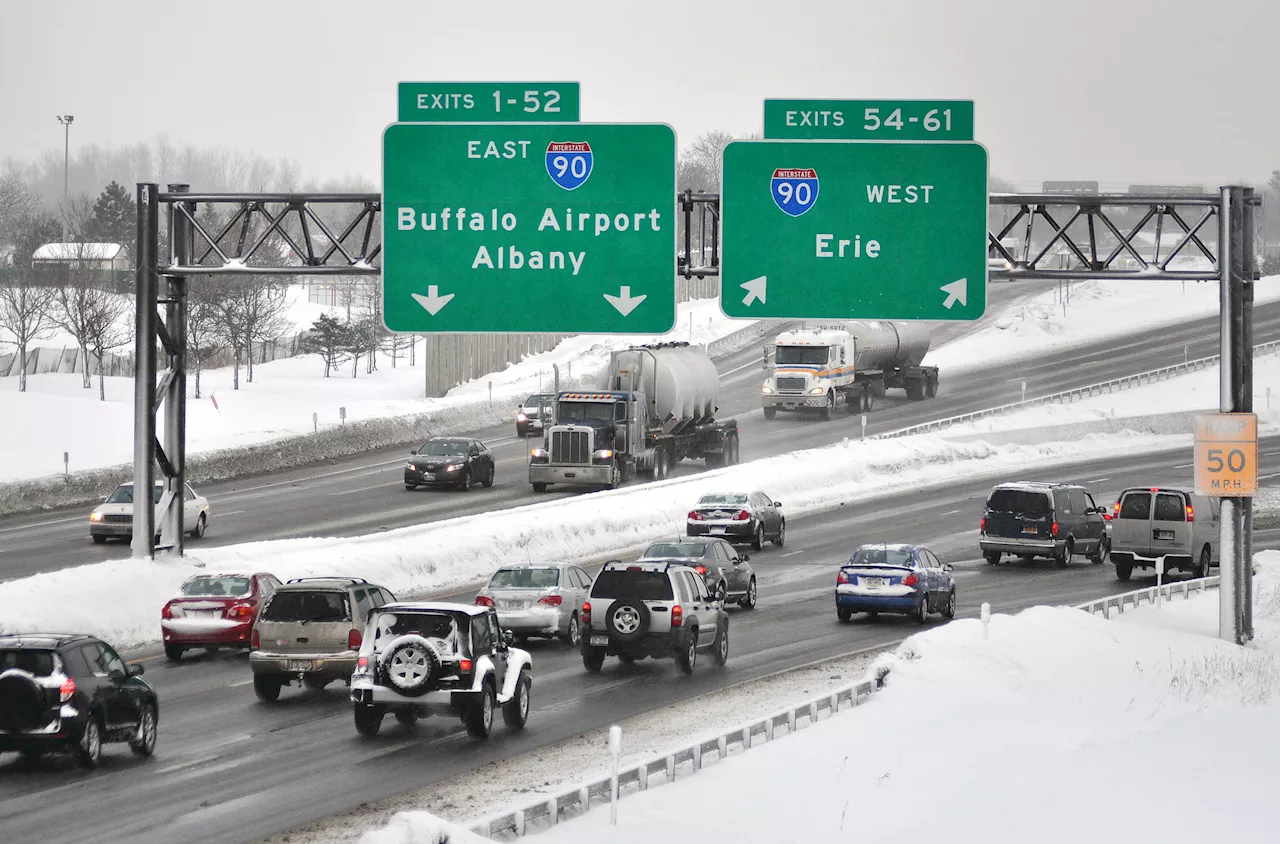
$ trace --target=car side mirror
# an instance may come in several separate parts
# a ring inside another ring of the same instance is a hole
[[[127,673],[130,677],[142,675],[145,671],[145,666],[138,663],[129,663],[127,666]]]

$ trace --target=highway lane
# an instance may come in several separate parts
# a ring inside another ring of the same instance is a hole
[[[401,482],[402,465],[409,455],[402,450],[380,450],[355,459],[204,487],[215,513],[206,539],[192,542],[192,547],[304,536],[355,536],[582,493],[552,489],[543,495],[534,495],[526,481],[527,448],[533,443],[515,439],[511,425],[476,433],[492,446],[497,460],[497,479],[493,489],[474,488],[470,492],[405,490]],[[1193,358],[1216,352],[1217,323],[1215,317],[1147,331],[1030,360],[949,376],[944,369],[937,399],[913,403],[894,390],[869,414],[869,434],[1005,403],[1019,398],[1019,381],[1026,378],[1031,396],[1106,380],[1182,360],[1185,345]],[[817,447],[860,435],[859,418],[841,414],[829,422],[787,413],[766,421],[759,407],[760,346],[753,345],[716,362],[722,374],[722,416],[736,418],[740,426],[742,459],[752,460],[800,448]],[[0,520],[0,580],[96,561],[129,556],[124,542],[95,547],[88,542],[84,509]],[[1257,342],[1280,337],[1280,305],[1260,306],[1254,314]],[[1014,297],[1032,295],[1036,290],[1009,284],[992,287],[1007,305]],[[973,326],[947,325],[938,330],[940,338],[957,336]],[[675,474],[701,472],[701,465],[687,462]]]
[[[629,668],[611,659],[599,676],[584,672],[577,654],[556,643],[530,643],[535,660],[533,710],[527,731],[514,735],[499,728],[487,744],[466,737],[456,719],[432,718],[407,731],[389,719],[383,734],[371,742],[357,737],[343,686],[316,693],[287,689],[277,706],[256,703],[243,654],[193,655],[178,665],[150,659],[146,676],[161,694],[161,743],[153,760],[137,760],[123,747],[111,746],[101,770],[82,773],[68,760],[48,760],[33,771],[13,755],[0,756],[0,826],[7,840],[56,842],[247,842],[378,799],[439,782],[494,760],[547,745],[671,703],[821,658],[891,643],[919,629],[913,622],[891,617],[841,624],[835,617],[832,595],[836,565],[862,542],[916,541],[926,543],[955,566],[961,618],[975,617],[983,601],[1000,613],[1035,605],[1075,603],[1152,583],[1150,576],[1120,585],[1110,565],[1094,566],[1080,559],[1064,571],[1047,561],[989,566],[978,557],[976,530],[982,502],[997,476],[930,488],[789,521],[787,546],[751,555],[761,589],[756,611],[732,609],[730,663],[720,670],[702,658],[694,676],[684,678],[671,661],[641,663]],[[1100,502],[1111,502],[1122,488],[1155,482],[1191,482],[1185,449],[1104,461],[1088,461],[1043,472],[1029,466],[1015,475],[1085,483]],[[72,794],[77,808],[51,823],[46,807]],[[1280,532],[1259,534],[1257,548],[1280,546]],[[1280,455],[1280,436],[1263,440],[1263,454]],[[469,601],[472,591],[446,597]]]

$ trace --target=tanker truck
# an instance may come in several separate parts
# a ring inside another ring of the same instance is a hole
[[[849,413],[870,412],[876,398],[884,395],[888,388],[901,388],[913,400],[935,397],[938,383],[938,368],[920,365],[931,344],[928,327],[915,323],[872,321],[848,321],[782,332],[775,341],[773,366],[762,387],[762,405],[766,419],[773,419],[779,411],[817,412],[824,419],[831,419],[839,406]],[[767,347],[764,365],[769,368]]]
[[[713,362],[701,349],[682,342],[632,347],[612,353],[609,365],[602,372],[595,391],[558,391],[553,423],[545,429],[543,445],[530,451],[529,479],[535,493],[545,491],[549,485],[617,488],[633,478],[662,479],[682,459],[704,459],[709,468],[737,464],[739,452],[737,421],[715,419],[720,378]]]

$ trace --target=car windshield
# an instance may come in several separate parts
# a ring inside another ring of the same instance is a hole
[[[748,496],[744,494],[709,494],[701,497],[698,502],[698,506],[736,506],[748,504]]]
[[[850,559],[850,564],[872,566],[878,565],[901,566],[911,567],[913,552],[909,550],[878,548],[864,548],[857,551]]]
[[[987,509],[994,511],[1016,513],[1035,516],[1047,515],[1050,511],[1048,495],[1043,492],[1014,489],[996,489],[991,494],[987,503]]]
[[[614,403],[598,402],[588,402],[560,401],[558,415],[560,421],[612,421],[614,416]]]
[[[776,346],[775,363],[779,365],[797,364],[810,365],[821,365],[828,362],[828,346]]]
[[[559,569],[551,567],[540,567],[538,568],[518,568],[502,569],[495,573],[488,584],[490,588],[500,589],[505,588],[531,588],[538,589],[554,587],[559,584],[560,576]]]
[[[707,556],[708,546],[702,543],[683,543],[673,542],[671,543],[657,543],[649,547],[643,554],[643,558],[666,558],[697,559]]]
[[[262,619],[266,621],[289,622],[342,622],[351,620],[350,604],[346,592],[314,590],[307,591],[297,590],[289,590],[276,592],[262,612]]]
[[[250,594],[250,578],[235,576],[197,576],[189,579],[181,586],[180,595],[187,597],[206,597],[242,596]]]
[[[419,455],[438,456],[462,455],[467,453],[468,443],[464,441],[438,440],[440,441],[428,441],[418,451]]]
[[[133,489],[132,485],[120,485],[109,497],[106,503],[115,504],[129,504],[133,503]],[[154,489],[154,503],[159,503],[163,490],[162,485],[157,484]]]
[[[592,588],[591,596],[597,598],[636,598],[642,600],[669,600],[673,598],[671,583],[665,572],[640,570],[615,570],[605,569],[599,574]]]
[[[53,652],[49,650],[23,649],[14,649],[10,650],[0,650],[0,672],[12,669],[18,669],[39,677],[47,677],[53,673],[55,661]]]

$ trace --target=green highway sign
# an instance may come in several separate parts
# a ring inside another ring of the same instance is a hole
[[[766,139],[799,140],[959,141],[974,139],[974,107],[972,101],[950,100],[856,100],[768,99],[764,101],[764,135]]]
[[[579,120],[579,82],[496,82],[474,83],[439,82],[400,82],[398,89],[398,121],[403,122],[457,123],[465,122],[575,122]]]
[[[676,141],[673,129],[663,124],[399,124],[388,126],[383,135],[383,309],[385,326],[395,332],[665,333],[675,323]]]
[[[729,144],[724,150],[721,201],[721,307],[726,316],[747,318],[976,320],[986,308],[987,250],[987,151],[978,143],[889,143],[742,141]]]

